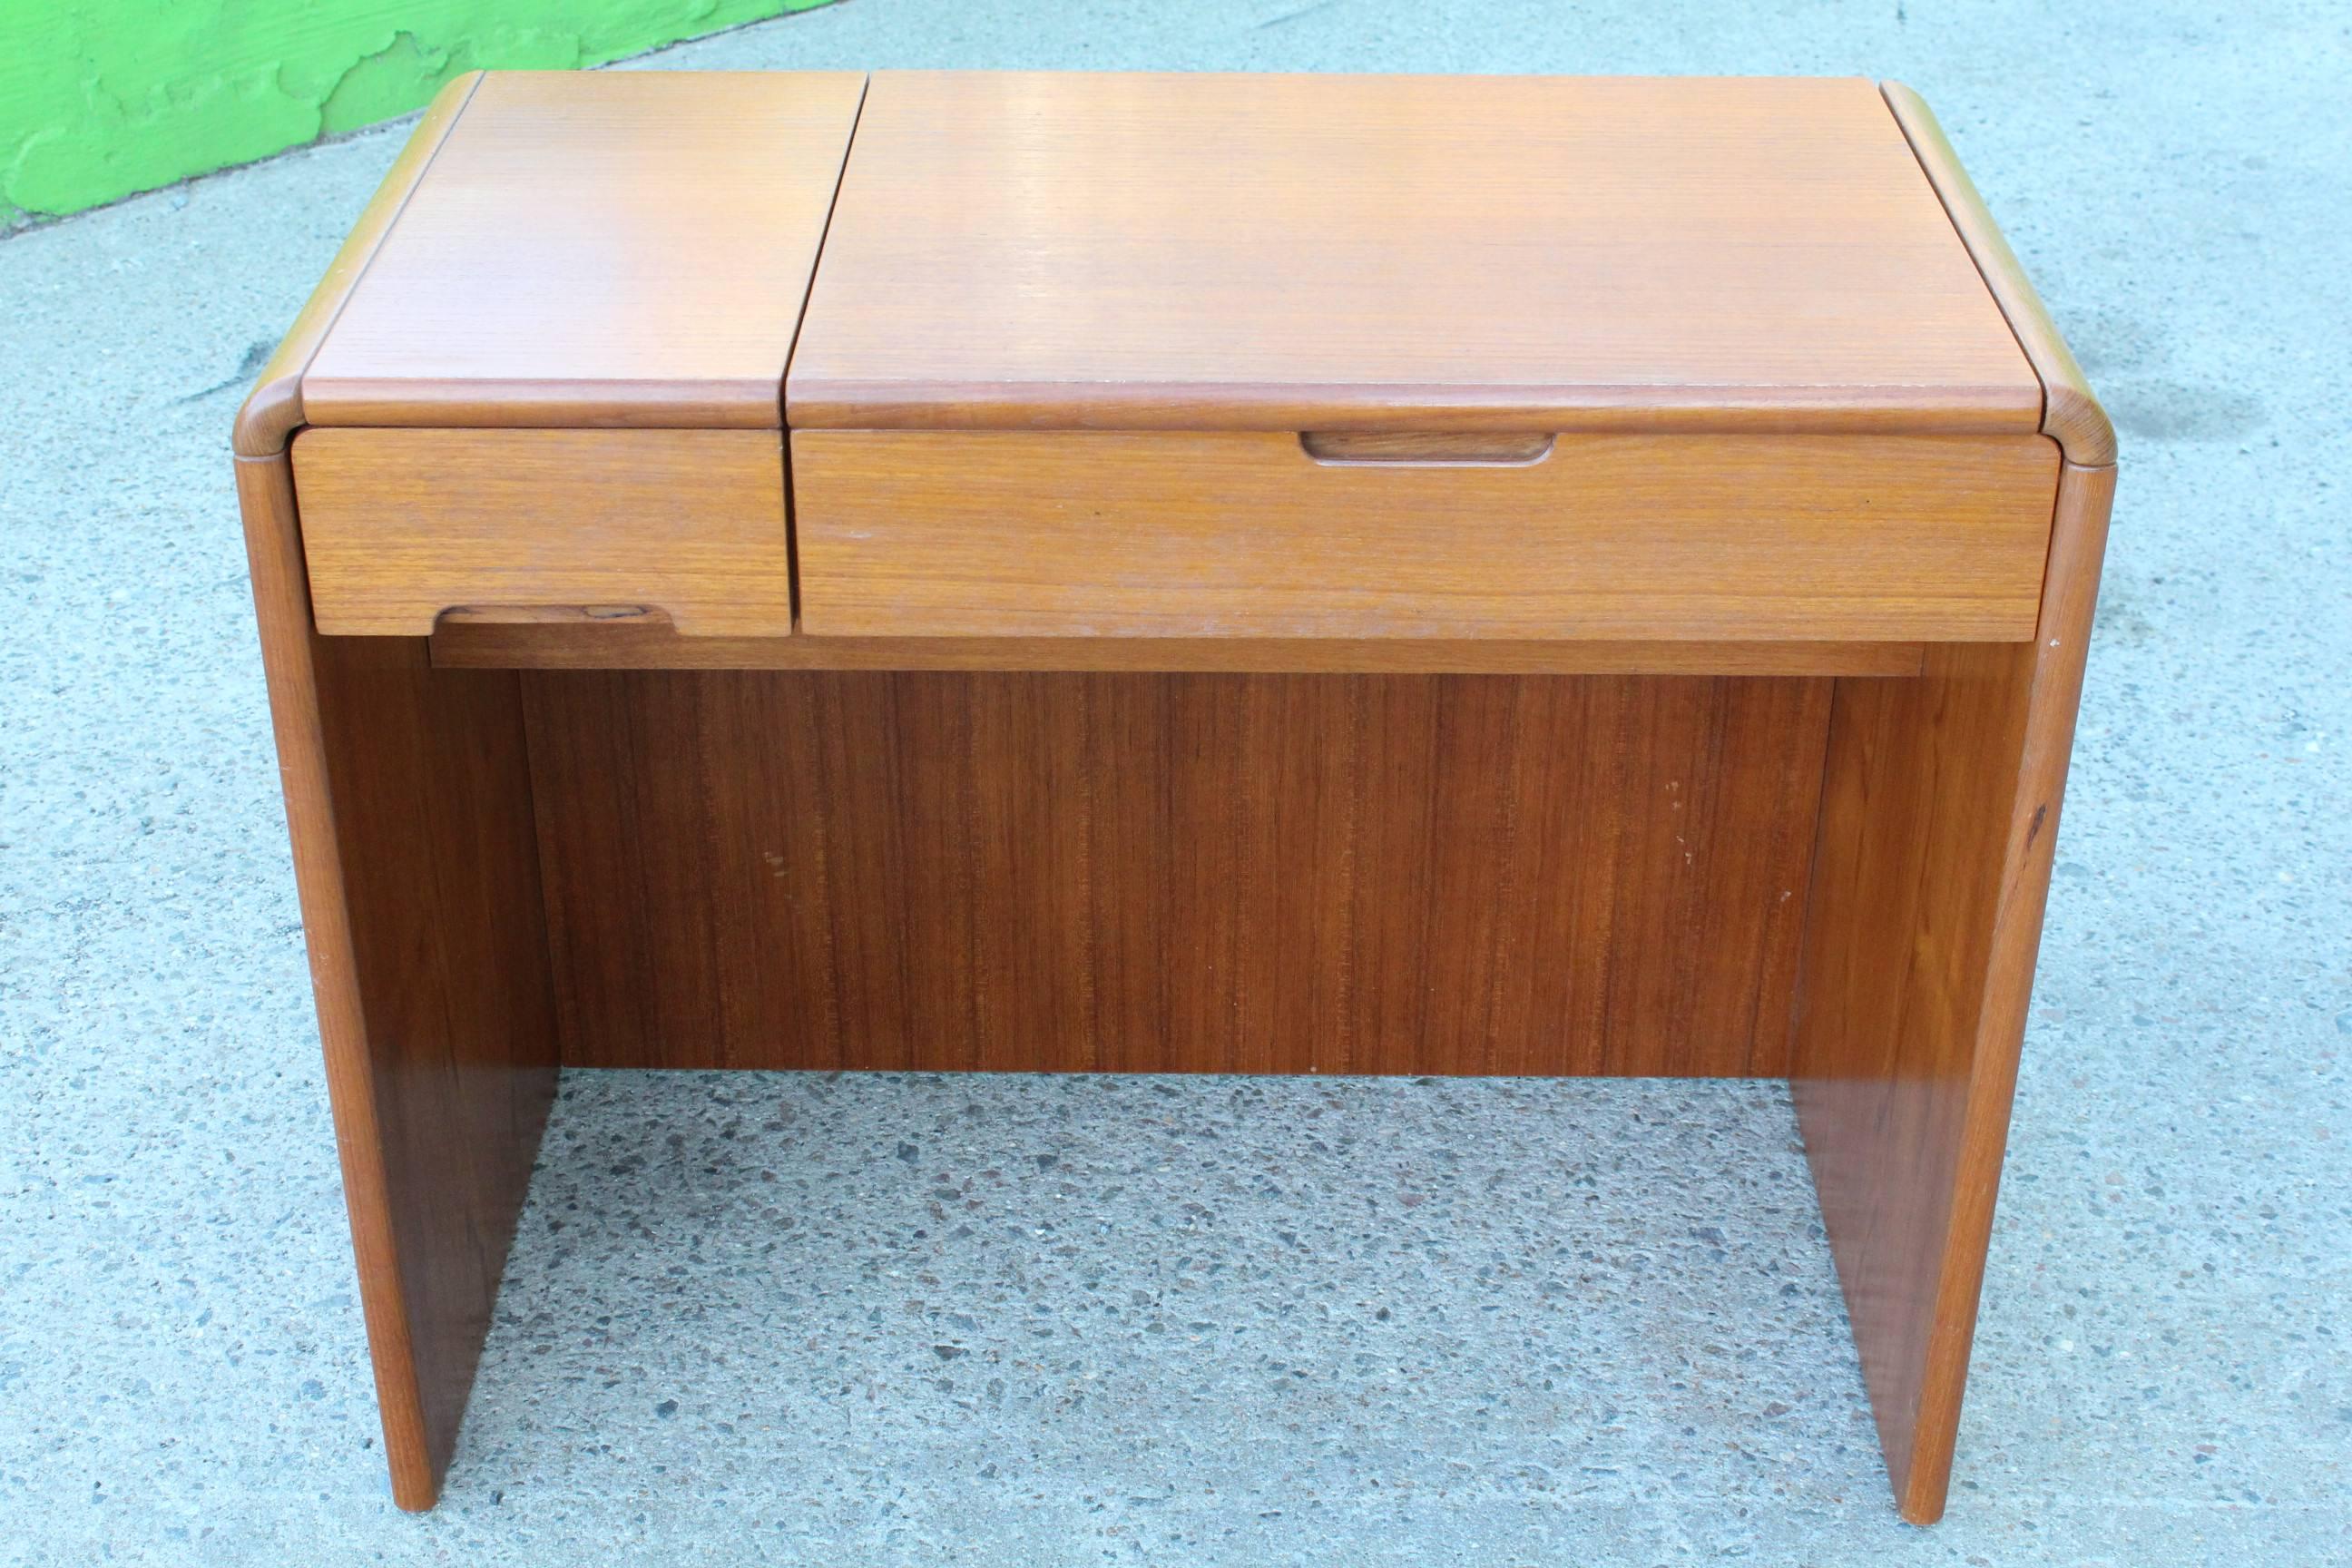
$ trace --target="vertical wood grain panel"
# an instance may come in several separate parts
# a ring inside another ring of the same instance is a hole
[[[1906,1519],[1931,1523],[1944,1508],[2116,474],[2068,465],[2063,468],[2039,633],[2034,644],[1932,649],[1927,672],[1916,681],[1840,681],[1835,693],[1791,1067],[1796,1104],[1896,1498]]]
[[[1090,679],[1086,685],[1086,754],[1117,759],[1117,766],[1098,771],[1099,791],[1087,816],[1088,865],[1126,868],[1136,894],[1092,932],[1099,982],[1091,991],[1088,1024],[1103,1067],[1115,1070],[1152,1070],[1158,1064],[1156,1043],[1165,1035],[1218,1041],[1220,1019],[1202,1016],[1203,995],[1174,989],[1160,958],[1175,929],[1193,929],[1209,963],[1230,967],[1233,958],[1229,906],[1222,900],[1194,902],[1201,867],[1214,867],[1213,882],[1229,881],[1236,847],[1230,834],[1197,835],[1183,842],[1160,829],[1203,772],[1240,766],[1239,750],[1229,743],[1218,753],[1184,725],[1189,714],[1168,682],[1121,683]]]
[[[586,1065],[1122,1070],[1751,1074],[1780,1071],[1830,685],[1813,679],[677,671],[527,673],[541,834],[570,1059]]]
[[[305,931],[394,1500],[407,1510],[431,1507],[453,1448],[553,1087],[558,1029],[538,871],[519,675],[431,669],[421,639],[326,639],[311,630],[289,467],[284,455],[239,458],[236,474]]]
[[[803,694],[806,731],[817,764],[808,776],[819,803],[805,815],[821,825],[824,876],[819,882],[800,881],[795,894],[809,932],[825,943],[826,973],[809,984],[830,988],[832,1066],[850,1065],[849,1041],[860,1042],[855,1058],[868,1066],[902,1068],[936,1065],[919,1054],[926,1045],[959,1038],[969,984],[970,922],[957,916],[964,905],[917,879],[925,877],[960,878],[961,862],[929,853],[930,835],[940,833],[937,808],[911,822],[906,811],[839,811],[831,805],[867,787],[878,800],[904,802],[914,783],[933,773],[921,758],[907,758],[900,749],[902,687],[887,678],[859,683],[860,700],[840,701],[838,688],[809,682],[782,683]],[[903,965],[908,951],[926,952],[940,971],[939,984],[922,989],[920,998],[939,998],[951,1008],[947,1019],[923,1016]],[[832,896],[840,867],[862,867],[877,886],[900,889],[898,898],[837,900]],[[794,1005],[788,996],[730,1030],[730,1037],[759,1039],[761,1021]],[[781,885],[792,885],[800,860],[781,851],[769,874]],[[746,683],[749,692],[773,688],[778,683]],[[860,954],[876,955],[868,962],[845,962]],[[901,941],[909,926],[923,934]]]
[[[453,1448],[552,1092],[558,1045],[517,680],[457,679],[426,667],[422,642],[316,639],[321,733],[388,1188],[431,1468],[436,1486]]]
[[[1096,873],[1087,853],[1099,759],[1086,750],[1087,683],[1034,673],[962,682],[972,721],[966,762],[973,805],[971,856],[983,879],[974,894],[979,945],[980,1058],[975,1065],[986,1070],[1076,1070],[1092,1067]]]

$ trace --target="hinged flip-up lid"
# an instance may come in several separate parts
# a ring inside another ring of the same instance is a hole
[[[859,72],[646,73],[497,72],[480,78],[388,228],[300,379],[301,419],[319,426],[781,426],[781,382],[866,79]]]
[[[872,78],[786,384],[787,423],[795,427],[1391,430],[1625,428],[2032,432],[2042,411],[2042,387],[1874,83],[1859,79],[1689,79],[880,72]]]

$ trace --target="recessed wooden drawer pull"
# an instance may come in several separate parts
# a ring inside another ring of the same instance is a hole
[[[1307,432],[1301,435],[1302,448],[1316,461],[1332,464],[1447,466],[1532,466],[1547,459],[1556,438],[1549,433],[1493,432],[1430,433]]]
[[[672,627],[672,619],[665,609],[639,605],[577,605],[531,604],[528,605],[475,605],[452,606],[440,612],[435,622],[436,631],[452,625],[497,626],[572,626],[604,624],[657,625],[665,628]]]

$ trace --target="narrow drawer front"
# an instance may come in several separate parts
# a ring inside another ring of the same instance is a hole
[[[610,613],[626,609],[665,612],[683,635],[786,635],[793,627],[781,434],[772,430],[586,430],[312,427],[294,440],[294,479],[316,626],[325,635],[427,635],[445,610]]]
[[[1538,457],[1498,443],[1496,461],[1412,460],[1410,443],[1318,438],[1265,433],[809,431],[791,435],[803,630],[816,635],[1170,637],[2027,640],[2034,628],[2059,462],[2055,445],[2041,437],[1563,435]]]

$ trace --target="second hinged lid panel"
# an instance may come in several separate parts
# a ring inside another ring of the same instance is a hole
[[[1877,87],[1869,81],[883,72],[872,77],[785,381],[803,632],[834,635],[1364,638],[2021,639],[2033,631],[2058,460],[2039,428],[2043,390]]]

